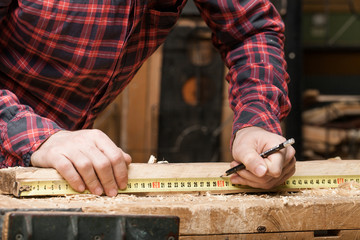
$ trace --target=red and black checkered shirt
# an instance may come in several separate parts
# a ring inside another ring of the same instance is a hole
[[[164,42],[165,38],[178,19],[186,0],[7,0],[0,0],[0,152],[0,167],[17,166],[28,166],[31,155],[47,137],[62,129],[74,130],[91,127],[97,115],[123,90],[146,59]],[[280,17],[268,0],[194,0],[202,16],[213,32],[213,42],[220,52],[229,70],[227,78],[229,82],[230,104],[235,113],[233,131],[248,126],[258,126],[277,133],[281,133],[279,122],[289,111],[290,105],[287,95],[287,83],[289,78],[285,70],[286,64],[283,57],[283,35],[284,27]]]

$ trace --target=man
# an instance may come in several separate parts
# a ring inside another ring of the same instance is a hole
[[[127,168],[132,158],[120,149],[102,131],[90,129],[96,117],[126,86],[146,59],[161,45],[178,18],[187,0],[88,0],[0,0],[0,110],[1,146],[0,161],[1,167],[24,166],[53,167],[79,192],[87,188],[93,193],[99,195],[104,193],[109,196],[116,196],[118,188],[126,188],[127,178]],[[243,162],[247,168],[230,177],[233,183],[246,184],[254,187],[269,188],[276,186],[292,175],[295,170],[294,148],[289,147],[264,159],[260,158],[259,153],[283,141],[279,122],[290,110],[287,88],[288,77],[283,56],[283,24],[277,12],[268,0],[194,0],[203,18],[213,31],[213,41],[229,69],[228,79],[231,106],[235,113],[233,128],[232,154],[235,160],[231,166]]]

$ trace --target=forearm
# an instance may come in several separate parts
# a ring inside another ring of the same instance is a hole
[[[21,166],[29,166],[31,154],[51,135],[60,130],[60,127],[50,120],[42,117],[34,113],[32,109],[28,106],[20,104],[16,96],[12,92],[5,90],[0,90],[0,139],[1,143],[0,150],[0,167]]]
[[[233,128],[234,133],[240,129],[249,126],[257,126],[276,133],[281,133],[280,124],[280,120],[287,115],[290,109],[290,103],[287,94],[287,84],[289,77],[286,71],[286,66],[283,49],[284,43],[284,25],[279,15],[269,1],[265,0],[253,1],[197,1],[198,6],[202,9],[202,14],[210,27],[214,30],[213,39],[215,45],[219,50],[229,70],[227,77],[229,83],[229,94],[230,106],[234,110],[235,116]]]
[[[275,41],[280,38],[267,33],[261,33],[250,38],[227,55],[227,60],[230,64],[230,69],[226,79],[229,81],[229,99],[230,105],[234,112],[234,116],[233,133],[244,127],[255,126],[263,128],[271,132],[281,134],[280,121],[287,115],[290,110],[290,104],[288,96],[287,82],[290,80],[285,70],[286,65],[283,56],[281,44]],[[261,42],[256,40],[261,38]]]

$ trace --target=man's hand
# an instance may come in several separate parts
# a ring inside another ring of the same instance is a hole
[[[233,174],[230,179],[233,184],[247,185],[252,187],[266,189],[270,189],[281,184],[295,173],[295,151],[293,147],[289,146],[276,153],[272,154],[266,158],[259,157],[261,153],[285,141],[286,139],[279,135],[267,131],[257,127],[249,127],[239,130],[237,133],[233,145],[232,154],[235,161],[231,163],[231,167],[238,165],[240,161],[246,166],[246,170],[240,170],[237,174]]]
[[[48,167],[55,168],[69,183],[74,190],[82,192],[87,188],[92,194],[100,195],[105,191],[106,195],[111,196],[116,196],[119,188],[125,190],[127,183],[127,167],[131,162],[131,157],[115,145],[108,136],[99,130],[59,131],[50,137],[32,154],[31,161],[32,166],[43,167]]]

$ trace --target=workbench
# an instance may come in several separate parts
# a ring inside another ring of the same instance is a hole
[[[85,194],[55,197],[35,197],[17,198],[11,195],[0,195],[0,209],[15,208],[19,211],[35,209],[79,209],[84,213],[90,214],[164,216],[176,216],[180,219],[179,228],[179,240],[201,240],[210,239],[217,240],[250,239],[312,239],[316,240],[335,239],[360,239],[360,184],[355,182],[348,182],[335,189],[314,189],[291,192],[248,193],[224,194],[195,193],[189,194],[163,194],[151,196],[120,194],[115,197],[97,196],[89,194]]]
[[[90,213],[155,215],[163,215],[178,216],[180,220],[180,239],[184,240],[223,239],[278,239],[360,239],[360,190],[356,187],[352,186],[347,189],[323,190],[308,190],[301,192],[289,194],[249,194],[213,195],[197,196],[188,194],[161,196],[149,196],[119,195],[115,197],[111,197],[88,195],[76,195],[64,197],[38,198],[26,198],[20,199],[4,195],[0,196],[0,208],[34,209],[45,208],[81,208],[83,212]]]

